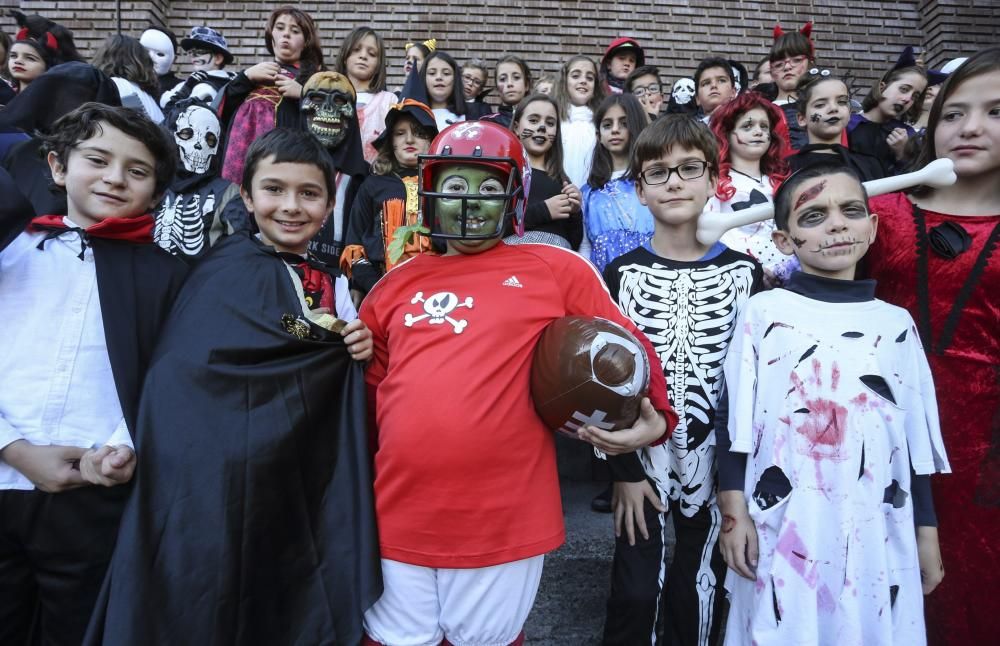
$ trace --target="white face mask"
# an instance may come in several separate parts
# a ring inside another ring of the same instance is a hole
[[[170,72],[175,56],[174,49],[169,37],[164,33],[158,30],[152,29],[144,31],[140,39],[140,43],[148,52],[153,63],[155,71],[158,76],[162,76]]]
[[[212,158],[217,153],[221,128],[219,120],[211,110],[200,106],[190,106],[178,116],[174,132],[175,139],[183,166],[189,172],[197,174],[204,174],[209,168]]]
[[[693,79],[687,78],[680,78],[674,84],[672,90],[672,96],[675,102],[679,105],[685,105],[691,101],[695,93],[695,85]]]
[[[739,69],[731,65],[731,70],[733,75],[734,81],[734,90],[735,94],[739,94],[742,88],[742,81],[741,74]]]

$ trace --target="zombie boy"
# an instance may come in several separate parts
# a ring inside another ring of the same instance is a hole
[[[222,211],[230,200],[238,196],[238,187],[218,175],[221,126],[217,115],[196,99],[187,99],[180,102],[168,118],[167,128],[172,134],[178,152],[178,164],[174,178],[154,214],[155,221],[154,240],[161,248],[185,259],[201,257],[220,237],[246,226],[237,219],[227,222]]]
[[[458,123],[438,134],[420,163],[422,213],[431,237],[447,243],[444,256],[418,255],[385,275],[364,300],[360,315],[373,333],[374,355],[366,376],[374,447],[376,517],[378,522],[385,593],[365,615],[366,643],[518,644],[523,640],[522,628],[533,603],[541,575],[543,556],[565,540],[552,435],[534,411],[529,394],[529,376],[534,343],[548,323],[567,315],[597,315],[612,320],[636,333],[651,360],[650,400],[645,400],[634,428],[612,434],[587,426],[580,436],[613,455],[658,440],[677,420],[666,399],[666,384],[650,344],[612,302],[593,267],[571,252],[541,244],[507,245],[500,240],[506,225],[521,231],[531,169],[519,140],[509,131],[491,122]],[[449,406],[427,405],[447,394]]]
[[[868,212],[866,192],[855,174],[841,165],[829,162],[799,171],[784,183],[775,196],[776,245],[784,254],[795,254],[802,268],[784,287],[753,296],[739,316],[725,366],[729,408],[728,427],[718,427],[722,555],[731,569],[726,582],[732,602],[726,633],[726,645],[815,644],[924,644],[923,595],[939,582],[942,571],[928,474],[949,469],[941,438],[931,373],[913,321],[906,311],[874,298],[874,280],[853,281],[856,267],[876,235],[877,215]]]
[[[348,228],[348,218],[354,198],[361,183],[368,174],[368,167],[363,157],[362,144],[357,115],[355,88],[347,77],[335,72],[317,72],[304,85],[299,105],[304,127],[324,146],[331,157],[337,172],[335,178],[336,189],[334,210],[310,245],[310,252],[328,265],[338,266]]]

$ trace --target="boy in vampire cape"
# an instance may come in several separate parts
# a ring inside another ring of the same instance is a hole
[[[113,645],[220,644],[355,644],[360,642],[362,614],[382,593],[368,454],[364,374],[361,362],[371,354],[371,335],[354,314],[345,279],[305,254],[310,240],[332,208],[334,165],[320,143],[308,133],[278,128],[254,142],[246,158],[241,194],[261,233],[236,233],[223,239],[194,268],[163,330],[144,388],[136,446],[140,467],[122,522],[115,553],[84,643]]]
[[[48,644],[80,644],[111,556],[137,458],[133,449],[140,388],[160,328],[185,274],[184,264],[152,245],[150,207],[167,186],[174,164],[172,147],[161,130],[138,112],[89,102],[54,123],[43,147],[54,184],[66,192],[67,214],[37,216],[5,170],[0,173],[0,320],[4,321],[0,358],[0,542],[0,644],[27,644],[31,635]]]

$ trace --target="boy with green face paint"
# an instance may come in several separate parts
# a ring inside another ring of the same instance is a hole
[[[373,332],[374,356],[366,376],[374,450],[376,506],[385,592],[364,618],[369,643],[437,643],[518,644],[540,580],[543,556],[564,541],[553,435],[534,411],[529,388],[532,353],[539,335],[550,322],[567,315],[603,316],[627,328],[640,339],[651,359],[650,395],[634,428],[611,433],[592,427],[581,428],[578,436],[612,455],[659,440],[677,421],[666,399],[666,385],[650,344],[613,304],[592,266],[574,253],[548,245],[524,244],[509,246],[500,240],[508,226],[522,232],[530,169],[519,141],[511,132],[489,122],[464,122],[442,131],[420,163],[423,219],[431,236],[447,243],[445,256],[418,255],[389,272],[366,297],[359,315]],[[447,397],[445,406],[427,405]]]

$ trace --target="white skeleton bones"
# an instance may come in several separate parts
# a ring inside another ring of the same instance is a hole
[[[428,318],[428,324],[442,324],[446,321],[453,326],[455,334],[461,333],[468,324],[468,320],[457,320],[449,315],[459,307],[473,308],[473,297],[468,297],[461,303],[455,294],[450,292],[438,292],[425,299],[422,292],[417,292],[410,304],[423,303],[424,315],[415,315],[408,313],[404,315],[404,326],[411,327],[416,323]]]

